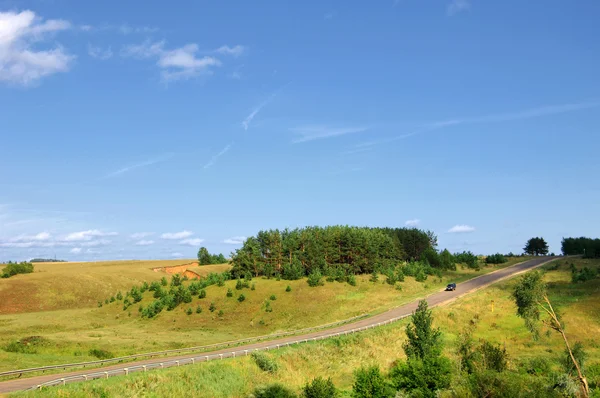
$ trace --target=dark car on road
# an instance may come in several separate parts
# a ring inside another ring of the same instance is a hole
[[[456,290],[456,283],[451,283],[449,284],[448,284],[445,290],[448,291],[452,291]]]

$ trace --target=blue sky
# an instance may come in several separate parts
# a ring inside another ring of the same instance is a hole
[[[194,257],[200,244],[228,255],[242,239],[262,229],[334,224],[381,226],[416,226],[437,232],[441,247],[480,253],[519,251],[530,236],[544,236],[558,253],[562,236],[597,236],[600,219],[600,188],[597,183],[600,118],[600,3],[596,1],[544,1],[420,0],[266,2],[232,1],[179,1],[176,5],[161,1],[134,1],[0,0],[0,260],[55,256],[72,260]]]

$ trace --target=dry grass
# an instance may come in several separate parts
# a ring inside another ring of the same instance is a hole
[[[34,395],[58,397],[111,396],[133,397],[138,396],[185,396],[192,390],[197,397],[244,397],[257,385],[279,382],[297,389],[315,376],[332,377],[337,386],[346,390],[351,388],[353,370],[361,366],[376,364],[385,370],[396,360],[403,357],[402,344],[405,339],[406,320],[393,325],[348,336],[283,349],[269,353],[279,364],[280,370],[273,375],[260,371],[249,357],[134,375],[58,388],[52,388]],[[557,335],[544,336],[540,341],[534,342],[521,319],[516,316],[516,308],[510,295],[516,279],[511,279],[475,293],[444,307],[434,310],[435,322],[443,331],[446,344],[445,355],[455,357],[457,335],[471,319],[478,318],[476,337],[505,345],[510,355],[510,367],[516,369],[533,357],[544,357],[555,364],[564,347]],[[589,364],[597,363],[600,356],[600,345],[595,338],[600,332],[600,279],[577,284],[570,283],[570,272],[562,259],[559,270],[547,271],[545,278],[549,283],[550,298],[563,313],[571,342],[582,340],[589,355]],[[600,261],[576,260],[577,266],[589,266],[600,267]],[[491,311],[491,300],[494,300],[494,312]],[[17,396],[29,396],[34,394],[17,394]]]
[[[334,282],[315,288],[308,287],[306,280],[290,281],[258,278],[253,280],[257,290],[244,289],[245,301],[241,303],[236,300],[240,292],[235,289],[235,281],[228,281],[224,287],[209,286],[206,299],[195,298],[191,304],[183,304],[171,312],[164,311],[154,319],[142,319],[138,311],[139,305],[146,305],[153,301],[151,292],[144,293],[144,300],[125,311],[120,301],[97,308],[97,301],[115,295],[117,291],[131,287],[133,281],[160,279],[164,274],[151,271],[161,262],[130,263],[84,264],[78,268],[64,263],[60,275],[75,274],[75,270],[86,270],[84,275],[71,275],[79,283],[68,296],[78,302],[85,275],[92,274],[97,281],[95,290],[87,296],[88,307],[5,315],[0,315],[0,347],[30,336],[43,336],[48,344],[38,348],[36,354],[11,353],[0,350],[0,370],[6,370],[62,363],[70,363],[96,359],[88,355],[89,349],[104,349],[116,356],[209,344],[321,325],[368,313],[373,314],[414,300],[441,289],[450,281],[460,281],[500,268],[495,266],[476,271],[468,269],[446,272],[441,279],[430,276],[425,283],[419,283],[409,276],[402,284],[402,292],[383,282],[383,276],[378,283],[369,282],[369,275],[357,276],[357,286]],[[46,280],[60,272],[57,268],[45,273],[41,267],[39,272],[23,276],[39,277],[44,275]],[[270,302],[274,312],[265,312],[263,305],[274,294],[277,300]],[[223,266],[196,267],[203,272],[223,270]],[[213,301],[218,310],[212,313],[207,309]],[[234,290],[234,297],[226,298],[227,288]],[[111,283],[112,278],[125,278],[129,279]],[[202,314],[194,313],[198,305],[202,307]],[[184,313],[189,307],[193,309],[192,316]],[[512,259],[509,265],[524,259]],[[289,284],[291,292],[284,291]],[[219,309],[225,313],[218,317]]]

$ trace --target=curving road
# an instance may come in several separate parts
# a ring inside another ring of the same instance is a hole
[[[291,336],[269,341],[264,341],[237,347],[233,350],[237,353],[264,349],[281,345],[288,345],[303,340],[309,340],[320,339],[379,325],[411,315],[418,305],[418,300],[411,303],[395,308],[374,316],[333,328],[318,331],[298,336]],[[438,306],[454,300],[466,294],[485,287],[502,280],[530,270],[553,260],[558,257],[543,257],[534,259],[465,281],[457,285],[457,290],[449,292],[444,291],[432,294],[426,298],[430,307]],[[106,372],[122,370],[126,367],[142,369],[142,365],[152,368],[159,367],[165,360],[148,359],[129,363],[109,366],[94,370],[90,369],[58,374],[37,376],[28,378],[0,382],[0,393],[5,393],[28,389],[58,379],[79,376],[79,380],[83,381],[85,375],[89,375],[95,372]],[[184,363],[194,362],[193,358],[200,362],[198,358],[217,357],[231,357],[235,355],[230,348],[220,350],[172,357],[167,358],[171,362],[180,361]]]

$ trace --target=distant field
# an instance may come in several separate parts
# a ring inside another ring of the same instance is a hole
[[[136,353],[203,345],[319,325],[342,320],[368,313],[373,314],[414,300],[441,289],[450,281],[458,282],[528,259],[515,258],[500,266],[485,267],[479,271],[464,269],[444,273],[441,279],[431,276],[423,283],[416,282],[412,277],[407,277],[400,291],[385,283],[383,275],[377,283],[369,281],[369,275],[357,276],[357,286],[334,282],[315,288],[309,287],[305,279],[294,281],[255,278],[256,290],[244,289],[245,301],[241,303],[236,300],[241,291],[235,290],[235,281],[228,281],[224,287],[212,286],[206,289],[207,297],[203,299],[195,298],[191,304],[183,304],[171,312],[164,311],[154,319],[142,319],[138,311],[139,305],[146,305],[153,300],[151,292],[145,293],[143,301],[124,312],[120,301],[97,308],[97,302],[144,281],[158,280],[166,274],[152,271],[153,266],[165,264],[160,262],[145,262],[143,266],[136,263],[128,265],[109,263],[103,266],[74,268],[61,274],[64,279],[72,273],[79,282],[72,282],[71,289],[63,287],[78,303],[83,275],[94,274],[101,289],[86,289],[87,308],[65,309],[0,316],[0,348],[14,341],[33,336],[44,337],[44,344],[36,348],[36,354],[28,354],[0,351],[0,370],[5,370],[61,363],[77,362],[96,359],[88,354],[91,349],[107,350],[117,357]],[[204,273],[227,269],[226,265],[196,267]],[[29,276],[50,275],[51,271],[19,276],[24,280]],[[270,301],[273,312],[264,312],[264,302]],[[108,284],[102,276],[118,279],[119,283]],[[212,301],[218,309],[214,313],[208,310]],[[228,288],[233,289],[234,297],[225,297]],[[188,316],[184,313],[190,307],[194,313]],[[195,312],[199,305],[203,309],[201,314]],[[292,292],[285,292],[289,284]],[[270,300],[271,295],[275,295],[276,300]],[[224,315],[217,316],[221,309]]]
[[[337,387],[349,391],[352,384],[352,372],[360,366],[377,365],[387,371],[392,362],[404,356],[402,345],[406,338],[404,328],[408,321],[404,320],[392,325],[347,336],[310,343],[268,352],[279,364],[279,369],[274,375],[261,371],[249,357],[145,373],[136,373],[130,376],[50,388],[43,392],[14,394],[20,397],[33,396],[56,397],[107,396],[185,396],[192,390],[197,397],[245,397],[255,386],[278,382],[297,389],[316,376],[332,377]],[[478,318],[475,339],[482,338],[504,345],[509,352],[509,368],[513,370],[524,369],[530,359],[535,357],[544,358],[555,368],[564,348],[559,336],[552,334],[534,342],[521,319],[516,316],[516,308],[511,297],[516,277],[475,293],[446,306],[434,309],[434,324],[441,327],[446,345],[445,354],[456,361],[456,340],[458,334],[470,320]],[[550,299],[563,314],[568,336],[571,342],[582,341],[588,354],[587,371],[588,381],[593,385],[600,383],[600,345],[597,338],[600,333],[600,278],[577,284],[571,283],[569,265],[573,262],[578,267],[586,266],[600,268],[600,260],[558,260],[560,267],[555,270],[548,270],[544,278],[549,284]],[[494,299],[494,312],[490,306]]]
[[[119,290],[129,289],[132,285],[159,279],[166,274],[154,272],[152,268],[190,264],[196,260],[155,260],[88,262],[34,263],[34,274],[17,275],[7,279],[0,279],[0,314],[12,314],[19,313],[95,307],[100,297],[110,296]],[[204,273],[212,271],[221,271],[227,269],[227,265],[216,266],[190,267]]]

